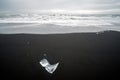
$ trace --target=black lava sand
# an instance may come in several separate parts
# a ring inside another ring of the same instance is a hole
[[[103,33],[98,33],[100,34],[92,33],[81,33],[61,34],[50,34],[46,35],[34,34],[0,34],[0,68],[1,78],[0,80],[107,80],[111,79],[114,80],[118,80],[120,79],[119,75],[120,71],[120,32],[110,31],[106,31]],[[53,64],[57,62],[59,62],[60,63],[56,71],[52,74],[50,74],[44,70],[39,63],[39,61],[44,58],[47,58],[50,63]],[[44,53],[45,54],[47,55],[45,57]]]

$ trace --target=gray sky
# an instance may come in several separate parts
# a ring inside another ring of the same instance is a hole
[[[70,10],[68,11],[73,10],[90,10],[101,11],[105,12],[103,11],[114,12],[119,13],[120,11],[120,0],[0,0],[0,9],[3,10],[32,10],[30,9],[35,10]]]

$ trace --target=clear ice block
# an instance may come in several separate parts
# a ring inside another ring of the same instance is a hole
[[[51,65],[48,61],[47,59],[42,59],[40,62],[41,66],[44,67],[47,72],[51,74],[56,70],[59,64],[59,62],[55,64]]]

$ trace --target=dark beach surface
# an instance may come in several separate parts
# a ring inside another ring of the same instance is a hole
[[[30,80],[107,80],[111,79],[114,80],[118,78],[120,79],[119,75],[120,71],[120,32],[110,31],[106,31],[98,34],[94,33],[81,33],[61,34],[0,34],[0,66],[1,80],[10,80],[8,79],[15,80],[25,80],[23,79]],[[50,63],[53,64],[57,62],[59,62],[60,63],[57,69],[53,74],[49,74],[49,73],[45,71],[39,63],[42,58],[47,58]],[[46,56],[43,55],[46,54]]]

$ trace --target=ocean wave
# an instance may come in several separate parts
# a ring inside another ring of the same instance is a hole
[[[104,25],[108,26],[116,24],[118,24],[120,20],[120,15],[79,15],[63,14],[0,14],[0,23],[32,23],[47,24],[51,24],[63,26],[74,26],[72,27],[77,26],[106,26]]]

